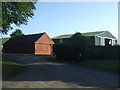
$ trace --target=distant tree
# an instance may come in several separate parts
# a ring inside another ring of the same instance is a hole
[[[20,29],[16,29],[12,34],[10,34],[11,37],[22,36],[24,35]]]
[[[3,34],[7,34],[9,30],[13,29],[12,28],[11,24],[16,24],[14,25],[19,26],[23,24],[26,25],[28,21],[28,19],[33,17],[34,16],[34,12],[33,12],[36,8],[35,7],[35,3],[37,2],[34,2],[31,0],[31,2],[2,2],[2,32]]]

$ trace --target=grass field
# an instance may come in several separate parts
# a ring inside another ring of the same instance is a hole
[[[6,61],[4,60],[1,62],[0,63],[2,63],[2,78],[3,80],[7,80],[10,79],[10,78],[15,76],[21,72],[22,68],[20,64],[10,61]]]

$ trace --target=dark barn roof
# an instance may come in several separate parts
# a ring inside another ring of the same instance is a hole
[[[11,38],[5,43],[3,44],[11,44],[15,43],[13,44],[18,43],[16,44],[21,43],[25,43],[23,44],[28,43],[33,43],[39,39],[43,34],[46,34],[44,33],[40,33],[38,34],[33,34],[29,35],[19,36]]]

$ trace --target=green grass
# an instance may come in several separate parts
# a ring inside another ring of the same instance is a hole
[[[60,63],[67,63],[81,66],[92,68],[102,70],[111,71],[116,72],[120,72],[119,67],[119,63],[120,63],[118,59],[110,60],[83,60],[79,62],[73,61],[75,60],[69,60],[71,61],[67,60],[59,60],[55,58],[49,57],[48,59],[48,57],[45,59],[53,60]]]
[[[119,69],[119,60],[95,60],[97,61],[93,60],[89,60],[87,61],[83,61],[79,63],[80,65],[94,68],[99,69],[107,70],[119,72],[118,71],[120,72]]]
[[[2,60],[4,61],[0,62],[1,64],[2,62],[2,78],[3,80],[7,80],[15,76],[20,73],[22,69],[21,65],[15,62],[9,61]]]

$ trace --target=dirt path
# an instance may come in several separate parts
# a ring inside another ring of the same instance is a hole
[[[15,77],[8,81],[3,81],[3,88],[88,88],[92,87],[107,88],[118,88],[118,74],[116,73],[111,72],[107,72],[95,70],[92,69],[79,66],[71,65],[63,63],[60,63],[54,62],[50,60],[43,59],[42,56],[26,55],[14,55],[10,54],[12,55],[8,55],[10,59],[10,57],[16,61],[22,64],[25,68],[25,72]]]

